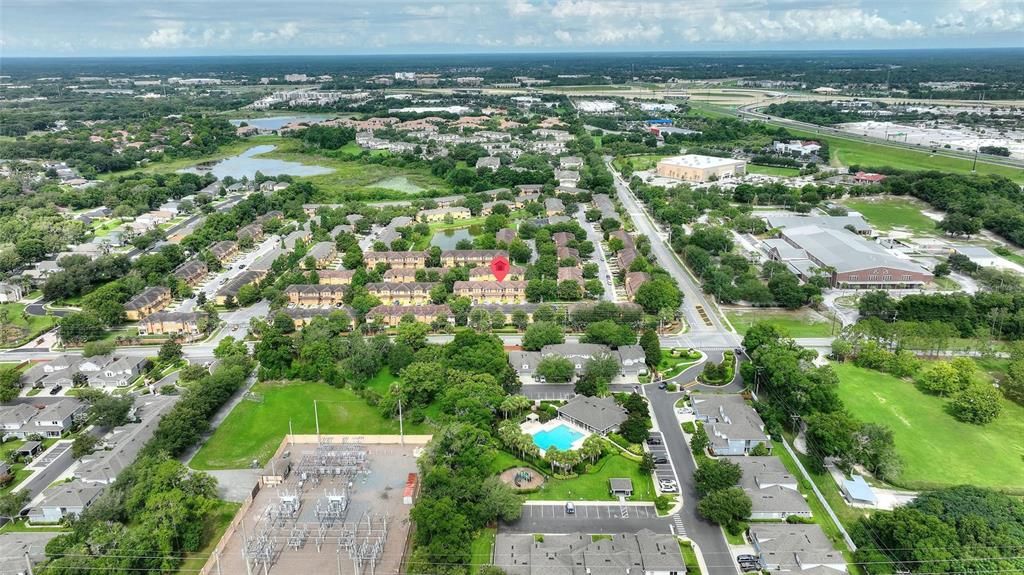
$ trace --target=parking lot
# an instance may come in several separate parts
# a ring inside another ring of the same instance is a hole
[[[576,513],[567,513],[565,503],[537,504],[527,504],[522,507],[522,516],[516,521],[502,526],[503,531],[519,533],[572,533],[576,532],[603,533],[633,532],[648,528],[657,533],[671,533],[670,518],[658,518],[654,505],[650,503],[632,503],[625,505],[614,503],[574,502]]]
[[[631,518],[657,518],[656,508],[651,504],[621,506],[613,503],[596,505],[582,503],[575,506],[575,513],[568,513],[564,504],[525,505],[523,509],[523,518],[557,518],[574,519],[584,521],[589,520]]]
[[[676,481],[677,486],[679,482],[670,460],[667,448],[664,444],[664,439],[660,431],[651,431],[649,435],[650,439],[647,445],[648,450],[655,459],[656,462],[654,475],[657,481],[666,480]],[[652,444],[651,440],[657,442]],[[659,461],[664,461],[661,463],[656,463]]]

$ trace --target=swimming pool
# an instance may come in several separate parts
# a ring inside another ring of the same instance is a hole
[[[533,441],[541,450],[546,450],[553,446],[562,451],[570,450],[575,442],[584,437],[584,434],[577,431],[563,424],[548,430],[540,431],[533,435]]]

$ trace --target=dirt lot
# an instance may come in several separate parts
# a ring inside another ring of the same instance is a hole
[[[411,506],[403,503],[403,491],[409,474],[417,471],[415,455],[416,446],[382,445],[366,445],[367,461],[362,471],[351,477],[323,475],[318,479],[300,464],[304,456],[311,456],[316,448],[316,444],[296,444],[291,446],[289,458],[293,466],[291,474],[281,486],[264,486],[255,497],[240,526],[232,533],[219,559],[222,573],[247,574],[243,550],[245,537],[261,543],[250,543],[250,569],[253,575],[320,573],[359,575],[373,574],[398,573],[409,528],[409,513]],[[347,491],[348,509],[334,516],[333,520],[324,519],[329,503],[328,496],[339,496]],[[299,503],[297,511],[282,511],[281,503],[288,497],[295,497]],[[385,534],[383,548],[375,558],[372,549]],[[361,569],[356,558],[361,548],[364,558]],[[270,559],[266,568],[259,558],[267,555]]]

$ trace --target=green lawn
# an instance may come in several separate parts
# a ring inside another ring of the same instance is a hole
[[[207,514],[203,532],[203,546],[196,552],[187,554],[184,561],[178,570],[179,574],[196,573],[203,567],[237,512],[241,505],[240,503],[224,501],[218,501],[216,506]]]
[[[471,551],[470,574],[473,575],[478,572],[481,567],[491,564],[496,534],[496,528],[488,527],[480,530],[474,539],[471,546]]]
[[[788,336],[797,338],[808,337],[827,337],[833,335],[833,323],[831,319],[817,312],[807,309],[793,311],[772,309],[754,309],[750,310],[727,310],[726,315],[739,334],[743,335],[753,325],[758,322],[767,322],[785,332]]]
[[[921,209],[927,209],[923,204],[904,198],[889,198],[874,199],[851,199],[841,202],[851,210],[859,212],[876,228],[882,231],[888,231],[894,229],[912,232],[919,235],[935,235],[939,233],[935,226],[936,222],[923,214]]]
[[[577,477],[570,479],[558,479],[550,477],[541,489],[526,496],[530,500],[575,500],[579,501],[604,500],[617,500],[609,493],[609,478],[630,478],[633,484],[634,494],[631,500],[638,501],[653,501],[655,493],[651,476],[640,471],[639,463],[620,454],[604,456],[590,472],[582,473]]]
[[[676,376],[695,364],[699,361],[701,356],[698,352],[689,353],[689,350],[680,348],[679,350],[662,350],[662,356],[657,367],[662,379],[668,379]],[[678,351],[678,355],[673,356],[671,351]]]
[[[1024,407],[1004,400],[1002,414],[991,424],[980,426],[959,422],[945,410],[949,400],[921,393],[913,384],[879,372],[860,368],[847,364],[835,365],[840,380],[839,393],[847,408],[863,421],[886,424],[893,430],[897,449],[903,459],[904,469],[898,484],[913,489],[969,484],[1024,494]]]
[[[799,175],[800,170],[797,168],[789,167],[769,166],[748,164],[746,168],[747,173],[784,177],[794,177]]]
[[[223,469],[246,468],[254,458],[262,464],[268,460],[288,432],[290,420],[295,434],[312,434],[316,432],[313,402],[317,400],[321,434],[398,434],[399,421],[385,418],[348,388],[336,388],[320,383],[259,383],[252,390],[263,395],[263,403],[244,400],[235,408],[189,464],[195,469]],[[428,426],[413,424],[406,422],[405,433],[417,434],[430,432]]]
[[[29,340],[51,329],[55,325],[57,317],[51,316],[39,316],[24,314],[25,304],[17,303],[0,304],[0,310],[7,310],[7,324],[2,337],[2,346],[16,346],[24,344]],[[9,328],[20,328],[15,331]]]
[[[688,541],[680,541],[679,544],[680,550],[686,566],[686,572],[690,575],[701,575],[701,571],[697,559],[692,543]]]
[[[638,155],[634,156],[621,156],[614,159],[613,164],[617,170],[622,171],[624,167],[631,166],[634,171],[640,171],[654,168],[658,162],[666,156],[659,155]]]

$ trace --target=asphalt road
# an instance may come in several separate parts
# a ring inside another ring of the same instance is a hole
[[[685,528],[685,534],[698,545],[707,564],[710,575],[735,575],[737,571],[728,544],[720,527],[705,520],[697,514],[697,504],[699,497],[692,484],[692,476],[696,466],[684,437],[675,412],[675,402],[682,397],[683,393],[670,393],[658,389],[653,385],[646,385],[644,390],[652,409],[657,425],[679,481],[679,488],[683,503],[682,509],[677,513]]]
[[[595,252],[591,260],[598,264],[599,269],[598,276],[604,287],[604,294],[601,298],[609,301],[616,301],[615,289],[612,281],[607,259],[609,255],[605,253],[602,244],[603,235],[597,231],[595,224],[586,222],[585,216],[585,212],[582,208],[577,211],[576,218],[578,223],[586,232],[587,238],[594,246]]]
[[[696,280],[692,277],[672,251],[667,242],[667,233],[660,230],[611,163],[610,159],[606,158],[606,165],[613,175],[617,194],[620,201],[634,222],[637,233],[648,237],[651,241],[652,252],[662,268],[669,272],[676,280],[684,296],[683,306],[681,310],[689,327],[688,332],[677,339],[687,347],[715,347],[725,349],[736,347],[739,339],[724,325],[715,308],[705,296]]]

